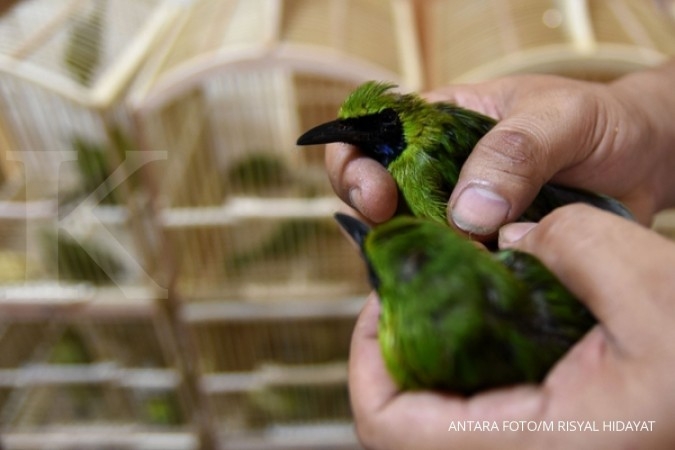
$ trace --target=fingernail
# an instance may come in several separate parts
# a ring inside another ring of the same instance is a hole
[[[451,219],[458,228],[468,233],[479,235],[486,235],[494,233],[502,224],[505,221],[510,209],[510,205],[504,198],[490,190],[477,186],[468,186],[460,195],[456,201],[451,211]]]
[[[361,211],[362,202],[362,198],[360,189],[358,188],[351,188],[349,191],[349,201],[351,206],[355,209],[359,211]]]
[[[519,223],[512,223],[506,225],[500,229],[498,241],[500,248],[505,248],[511,246],[520,240],[535,227],[536,223],[524,222]]]

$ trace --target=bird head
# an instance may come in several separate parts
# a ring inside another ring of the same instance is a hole
[[[453,254],[455,247],[461,248],[463,244],[455,245],[461,238],[445,226],[434,222],[409,216],[398,216],[372,229],[367,225],[356,218],[336,212],[335,218],[342,228],[354,241],[359,247],[367,266],[370,284],[375,290],[379,290],[383,283],[390,285],[398,283],[407,283],[414,279],[426,264],[435,258],[436,262],[441,261],[440,255],[444,253]],[[444,242],[452,239],[453,247],[438,248],[439,240]],[[394,270],[382,272],[384,266]]]
[[[316,126],[305,133],[297,140],[297,145],[311,145],[341,142],[356,146],[368,156],[376,160],[386,167],[399,156],[406,146],[404,119],[403,115],[411,109],[409,103],[416,100],[410,96],[405,96],[392,91],[396,86],[388,83],[370,81],[363,84],[350,94],[341,107],[338,113],[338,119]]]

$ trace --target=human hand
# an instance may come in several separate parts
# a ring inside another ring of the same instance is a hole
[[[479,84],[449,87],[427,94],[429,100],[454,102],[501,120],[477,145],[462,169],[458,183],[449,200],[448,218],[451,224],[470,234],[490,234],[504,223],[516,220],[530,203],[542,185],[548,181],[604,193],[624,202],[642,223],[649,223],[654,213],[663,207],[675,204],[675,183],[671,175],[675,169],[675,133],[669,119],[675,109],[675,62],[660,68],[629,75],[609,85],[542,75],[519,75]],[[330,180],[337,194],[373,222],[382,222],[391,217],[396,210],[397,194],[395,183],[383,167],[347,144],[332,144],[327,147],[326,160]]]
[[[371,449],[532,448],[670,448],[675,445],[675,430],[669,423],[675,411],[675,392],[672,388],[672,375],[675,371],[675,288],[672,282],[672,269],[675,265],[675,244],[639,225],[584,205],[571,205],[554,211],[538,224],[510,224],[500,230],[500,245],[530,252],[542,260],[593,312],[600,322],[557,363],[540,386],[524,385],[484,392],[468,398],[432,391],[398,391],[384,366],[377,339],[378,303],[374,295],[369,299],[360,316],[353,334],[349,367],[350,396],[358,434],[364,446]],[[601,431],[605,421],[654,421],[650,432],[603,432],[595,433],[558,431],[558,421],[576,421],[593,422]],[[450,424],[470,421],[497,423],[500,432],[448,431]],[[519,421],[554,424],[552,431],[508,431],[503,421]]]

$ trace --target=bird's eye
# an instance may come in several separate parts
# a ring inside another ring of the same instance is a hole
[[[398,123],[399,119],[398,120],[398,115],[394,110],[390,108],[386,108],[380,112],[380,118],[382,119],[382,123],[386,125],[390,125]]]
[[[380,124],[380,132],[390,143],[394,141],[393,145],[398,146],[397,140],[401,139],[402,131],[402,126],[397,112],[390,108],[382,110],[378,115],[378,117]]]

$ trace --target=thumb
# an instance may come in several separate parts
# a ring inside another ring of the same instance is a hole
[[[557,209],[537,224],[509,224],[500,230],[500,246],[511,247],[535,255],[588,307],[611,334],[623,341],[635,341],[635,336],[643,336],[659,322],[661,317],[673,315],[671,269],[675,264],[675,243],[635,223],[586,205],[576,204]]]
[[[500,120],[495,127],[480,140],[463,166],[458,181],[449,201],[448,219],[450,223],[467,233],[482,236],[494,234],[502,224],[516,220],[532,202],[543,184],[552,180],[604,193],[593,166],[589,162],[582,171],[580,165],[588,161],[602,143],[608,123],[607,108],[603,106],[607,96],[596,84],[543,75],[522,75],[499,79],[473,86],[447,90],[442,93]]]
[[[470,234],[485,235],[493,234],[504,223],[516,220],[532,202],[544,183],[548,182],[557,172],[573,164],[579,156],[570,150],[570,136],[574,136],[576,148],[583,148],[583,136],[588,128],[585,124],[559,116],[561,112],[556,110],[543,113],[537,108],[513,114],[501,121],[479,141],[462,168],[458,182],[449,201],[449,221],[462,230]]]

